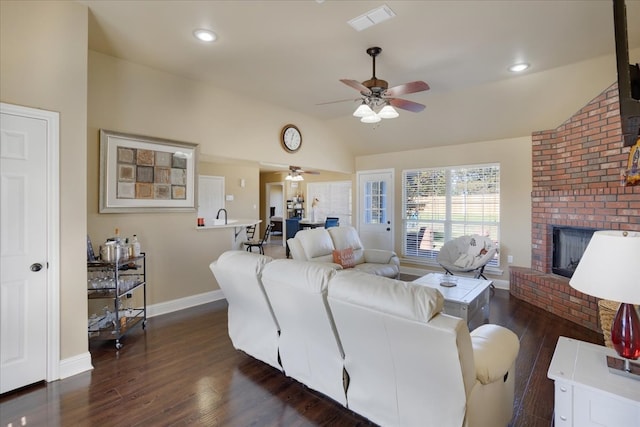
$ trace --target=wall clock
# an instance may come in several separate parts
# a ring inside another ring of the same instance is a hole
[[[292,153],[297,151],[300,149],[302,142],[302,136],[300,131],[295,125],[291,124],[287,124],[282,128],[281,135],[281,144],[285,150]]]

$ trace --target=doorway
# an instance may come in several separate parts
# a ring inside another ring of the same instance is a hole
[[[393,186],[394,170],[375,170],[373,171],[363,171],[357,173],[358,189],[358,230],[364,247],[376,249],[394,250],[394,234],[393,230],[394,224],[394,192]]]
[[[0,394],[43,380],[52,381],[59,378],[60,348],[59,314],[60,310],[59,253],[59,113],[8,104],[0,103],[0,141],[1,183],[0,190],[1,210],[0,219],[1,235],[0,322]]]
[[[280,182],[273,183],[266,183],[265,192],[265,211],[266,224],[270,221],[275,225],[269,239],[271,241],[272,237],[277,238],[282,240],[282,244],[284,247],[286,239],[284,240],[286,224],[286,210],[284,190],[284,183]]]

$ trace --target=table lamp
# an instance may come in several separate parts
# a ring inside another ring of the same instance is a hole
[[[640,320],[633,304],[640,304],[640,232],[624,231],[595,231],[569,283],[571,287],[583,293],[604,299],[621,302],[612,324],[611,333],[612,342],[615,350],[622,359],[608,356],[607,363],[610,371],[640,380],[640,364],[632,361],[640,358]]]

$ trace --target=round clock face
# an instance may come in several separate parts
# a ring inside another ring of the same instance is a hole
[[[281,134],[281,142],[286,150],[290,152],[295,152],[301,147],[302,139],[301,133],[297,127],[293,125],[287,125],[283,127]]]

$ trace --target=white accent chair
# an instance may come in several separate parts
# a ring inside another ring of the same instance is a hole
[[[279,340],[279,353],[285,375],[293,378],[313,389],[346,406],[345,390],[343,385],[344,365],[344,355],[326,299],[329,280],[337,273],[334,265],[280,259],[265,265],[262,276],[265,289],[281,328],[281,334]]]
[[[354,268],[368,273],[393,278],[398,277],[400,261],[394,251],[375,249],[365,249],[356,229],[350,226],[340,226],[326,229],[320,228],[299,231],[294,237],[286,240],[293,260],[315,261],[333,263],[333,251],[352,248],[355,262]]]
[[[347,402],[350,409],[383,426],[458,427],[506,427],[513,416],[513,400],[515,360],[519,350],[518,337],[506,328],[494,325],[483,325],[470,334],[466,324],[462,319],[442,314],[443,298],[440,292],[428,287],[366,274],[351,270],[342,270],[329,282],[328,301],[345,354],[345,368],[351,378],[347,390]]]
[[[271,304],[265,292],[261,279],[262,269],[272,261],[272,257],[241,251],[226,251],[218,259],[210,264],[210,268],[216,279],[228,302],[228,331],[234,348],[242,351],[282,371],[278,358],[278,340],[280,328],[272,310]]]
[[[462,273],[466,273],[473,272],[475,279],[481,278],[488,280],[484,275],[484,269],[487,263],[492,260],[498,251],[497,245],[488,237],[477,235],[467,235],[456,238],[445,243],[437,255],[437,261],[447,274]]]

